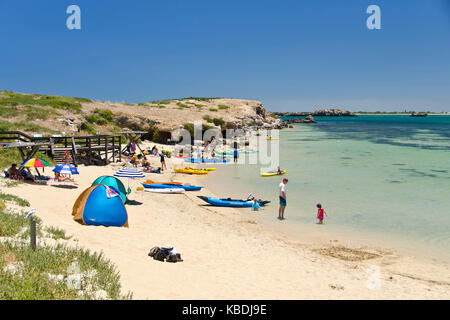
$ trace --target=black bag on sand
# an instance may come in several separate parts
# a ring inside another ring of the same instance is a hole
[[[156,257],[155,256],[160,250],[160,248],[156,246],[152,248],[151,247],[149,254],[148,252],[148,256],[152,257]]]
[[[178,252],[177,254],[170,254],[166,260],[166,262],[170,262],[174,263],[178,262],[182,262],[183,260],[182,261],[181,256]]]

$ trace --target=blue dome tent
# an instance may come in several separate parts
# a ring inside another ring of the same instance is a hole
[[[115,189],[119,192],[120,197],[124,203],[126,203],[127,197],[127,193],[124,185],[118,178],[110,176],[101,176],[96,179],[92,184],[92,186],[99,184],[102,184]]]
[[[82,224],[99,226],[100,225],[107,226],[128,227],[128,217],[126,209],[118,191],[114,188],[102,184],[98,184],[86,189],[77,199],[73,207],[72,215],[74,216],[74,220]]]

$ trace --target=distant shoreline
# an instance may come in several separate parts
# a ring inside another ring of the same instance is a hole
[[[357,115],[411,115],[411,113],[354,113]],[[445,115],[450,116],[450,113],[427,113],[427,115]]]

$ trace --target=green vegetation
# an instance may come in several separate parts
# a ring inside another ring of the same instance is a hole
[[[218,108],[221,109],[229,109],[229,106],[223,105],[218,105]]]
[[[20,165],[22,163],[22,159],[18,150],[19,149],[12,148],[14,149],[0,149],[0,168],[5,169],[3,168],[8,168],[10,167],[12,163],[17,163],[15,164]],[[35,155],[36,158],[40,158],[54,165],[56,163],[51,158],[46,155],[39,152]]]
[[[51,246],[39,245],[33,252],[27,241],[23,243],[12,239],[0,243],[0,300],[35,300],[82,299],[132,299],[131,293],[125,295],[121,294],[120,277],[114,265],[101,254],[92,253],[88,250],[77,248],[69,248],[63,245]],[[25,240],[29,237],[29,219],[24,219],[24,214],[4,213],[4,205],[0,205],[0,237],[14,237]],[[50,227],[45,229],[53,239],[68,239],[64,231],[57,228]],[[37,234],[39,238],[43,235],[42,221],[37,217],[33,217],[37,222]],[[71,281],[69,277],[74,275],[79,277]]]
[[[150,103],[160,105],[162,104],[166,105],[171,103],[171,100],[157,100],[153,101],[150,101]]]
[[[194,124],[190,123],[185,123],[183,126],[185,130],[189,131],[191,137],[194,137]],[[214,127],[204,124],[202,124],[202,132],[206,132],[205,131],[213,128]]]
[[[10,201],[14,202],[18,205],[22,207],[26,207],[30,205],[28,201],[14,195],[6,194],[0,192],[0,199],[4,201]]]
[[[14,236],[20,232],[25,227],[29,226],[29,220],[24,219],[25,214],[21,214],[5,213],[3,209],[0,213],[0,237],[10,237]],[[37,225],[41,225],[41,220],[36,217]]]
[[[187,108],[191,108],[191,106],[189,106],[189,105],[178,102],[177,105],[179,108],[180,110],[180,108],[182,109]]]
[[[97,130],[95,128],[92,123],[86,122],[82,122],[78,127],[78,128],[80,131],[82,130],[87,132],[92,135],[96,135],[97,134]]]
[[[58,133],[60,132],[52,129],[51,129],[32,123],[28,121],[23,121],[11,122],[0,119],[0,131],[23,131],[39,133],[46,133],[51,134]]]
[[[223,119],[219,118],[215,118],[214,117],[213,122],[216,126],[219,126],[225,124],[225,121]]]
[[[210,123],[213,123],[213,119],[208,115],[204,115],[206,116],[203,116],[203,119]]]
[[[116,299],[131,299],[131,294],[124,295],[120,294],[120,277],[113,264],[104,258],[102,254],[92,253],[88,250],[78,248],[74,249],[59,245],[54,248],[50,247],[39,247],[33,252],[28,245],[24,246],[10,243],[2,243],[0,247],[0,300],[51,300],[96,299],[95,290],[103,290],[106,294],[101,298]],[[83,275],[80,279],[79,286],[68,286],[68,276],[72,276],[76,271]],[[15,266],[15,272],[9,272],[5,267],[9,265]],[[74,262],[79,269],[72,270]],[[57,280],[57,275],[61,275],[61,280]]]
[[[7,96],[0,98],[0,106],[11,106],[13,107],[21,105],[24,106],[48,106],[57,109],[62,109],[72,111],[72,112],[81,113],[81,102],[91,102],[91,100],[83,98],[77,98],[57,96],[48,95],[28,94],[20,94],[11,92],[7,92],[3,91],[2,94]]]
[[[111,124],[114,123],[114,115],[111,110],[106,109],[102,109],[96,108],[92,114],[88,115],[85,116],[85,118],[89,123],[101,125]]]
[[[205,115],[204,117],[203,115],[203,119],[210,123],[214,123],[214,125],[219,126],[225,124],[225,121],[223,119],[219,118],[212,118],[208,115]]]
[[[210,108],[209,111],[213,112],[217,112],[219,110],[215,108]]]
[[[64,230],[54,227],[48,227],[44,229],[50,234],[52,238],[56,240],[61,239],[68,240],[72,237],[66,235]]]

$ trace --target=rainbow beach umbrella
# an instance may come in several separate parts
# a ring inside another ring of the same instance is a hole
[[[41,175],[37,169],[38,168],[43,168],[47,166],[51,166],[51,164],[44,160],[39,158],[31,158],[25,161],[20,165],[27,168],[35,168],[36,172],[37,172],[38,176],[42,176]]]
[[[39,158],[32,158],[25,161],[21,164],[21,166],[31,168],[41,168],[49,166],[51,166],[51,164],[44,160]]]

